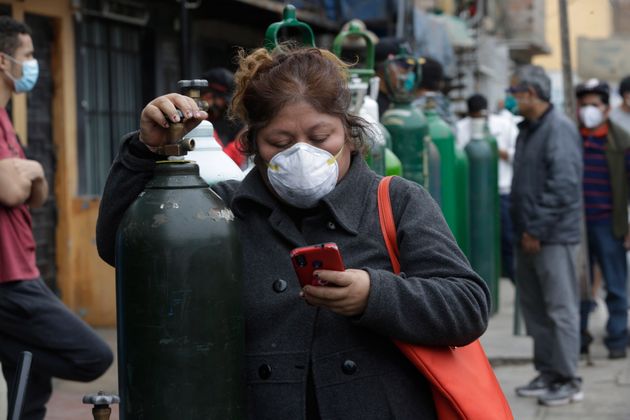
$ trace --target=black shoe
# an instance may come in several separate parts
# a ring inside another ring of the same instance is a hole
[[[608,359],[623,359],[627,357],[626,350],[625,348],[620,348],[616,349],[611,349],[609,350]]]
[[[548,374],[542,373],[535,378],[526,385],[520,386],[515,389],[517,395],[523,397],[538,397],[546,394],[549,390],[553,382],[553,377]]]

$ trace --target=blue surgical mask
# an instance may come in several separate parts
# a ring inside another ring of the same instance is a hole
[[[514,115],[519,115],[518,103],[517,102],[513,95],[507,95],[505,99],[504,106],[504,108],[511,112]]]
[[[14,91],[17,93],[28,92],[32,90],[38,79],[39,71],[38,61],[35,59],[26,60],[21,62],[6,54],[4,55],[12,61],[21,65],[22,67],[22,77],[18,79],[13,78],[8,72],[7,75],[13,80],[14,84]]]
[[[411,72],[408,72],[404,81],[404,85],[403,85],[406,92],[411,92],[414,90],[416,82],[416,77],[415,73]]]

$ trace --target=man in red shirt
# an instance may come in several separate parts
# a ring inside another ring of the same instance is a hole
[[[106,343],[86,324],[69,310],[51,291],[42,280],[36,264],[35,251],[36,247],[32,232],[32,222],[28,207],[38,207],[44,204],[48,195],[48,187],[42,166],[36,161],[26,159],[5,108],[13,93],[26,92],[32,89],[38,77],[38,63],[33,57],[34,51],[29,27],[6,16],[0,18],[0,364],[9,389],[9,401],[13,400],[12,389],[20,353],[26,350],[33,354],[32,366],[22,416],[24,420],[44,420],[46,410],[45,405],[52,392],[51,378],[56,377],[68,380],[91,381],[101,376],[112,363],[113,355]]]

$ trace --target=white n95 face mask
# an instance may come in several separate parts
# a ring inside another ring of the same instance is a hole
[[[270,184],[281,199],[292,206],[300,208],[313,208],[319,200],[332,191],[336,185],[339,171],[337,160],[343,151],[343,147],[335,156],[324,150],[303,142],[295,144],[289,148],[275,155],[268,164],[267,174]]]
[[[595,106],[591,105],[588,105],[580,107],[579,112],[580,118],[585,127],[591,129],[597,127],[603,123],[605,119],[604,114],[601,109]]]

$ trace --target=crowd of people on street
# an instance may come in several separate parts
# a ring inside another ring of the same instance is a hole
[[[124,213],[149,181],[170,124],[185,120],[189,130],[205,118],[213,123],[216,140],[241,168],[254,165],[243,181],[224,181],[212,186],[238,219],[243,258],[260,263],[244,265],[249,418],[318,418],[377,419],[437,418],[429,383],[396,348],[391,339],[431,346],[463,346],[479,338],[486,329],[490,312],[489,288],[466,260],[430,194],[413,182],[397,177],[391,185],[391,199],[397,226],[402,274],[393,273],[381,234],[376,200],[379,177],[365,164],[367,122],[349,112],[350,96],[344,74],[349,66],[326,50],[281,45],[272,52],[262,49],[240,54],[237,72],[215,67],[200,76],[209,82],[201,97],[210,105],[205,112],[190,98],[175,93],[158,96],[142,110],[139,131],[125,136],[103,192],[97,228],[97,249],[104,260],[114,266],[115,232]],[[556,406],[584,399],[578,368],[580,353],[587,353],[593,338],[587,322],[599,293],[590,282],[581,283],[578,256],[582,243],[591,272],[600,272],[608,315],[605,342],[610,360],[626,358],[628,339],[628,279],[626,253],[630,243],[628,206],[630,174],[630,75],[619,83],[620,106],[611,107],[612,90],[606,81],[591,79],[574,87],[578,108],[575,122],[551,102],[551,80],[542,67],[529,65],[517,67],[499,105],[493,111],[482,91],[467,98],[467,114],[459,120],[450,109],[440,62],[427,56],[421,59],[423,77],[414,105],[422,107],[428,95],[436,99],[440,116],[453,128],[458,149],[470,142],[472,121],[483,119],[498,146],[502,276],[514,281],[528,334],[534,338],[533,361],[538,376],[514,390],[521,397],[535,397],[541,405]],[[33,365],[23,419],[43,420],[54,377],[87,382],[100,376],[112,364],[112,352],[101,338],[54,295],[42,280],[36,264],[30,209],[45,204],[48,188],[42,165],[26,158],[5,107],[13,93],[28,92],[37,81],[38,69],[29,28],[9,17],[0,17],[0,363],[11,394],[21,351],[33,352]],[[331,287],[301,286],[295,281],[276,289],[275,280],[295,277],[287,256],[294,247],[333,241],[342,249],[346,272],[319,271],[317,275]],[[273,368],[274,382],[262,377],[256,364],[263,357]],[[305,369],[294,369],[298,359]]]
[[[516,389],[517,396],[536,397],[541,404],[552,406],[581,401],[583,397],[581,378],[576,374],[580,355],[588,352],[593,338],[588,329],[588,316],[595,306],[595,299],[604,291],[608,317],[604,342],[610,359],[626,358],[628,341],[628,282],[626,253],[630,245],[628,230],[628,208],[630,169],[630,75],[619,83],[620,106],[612,108],[610,104],[612,94],[608,82],[592,79],[574,87],[578,110],[573,121],[551,103],[551,81],[542,67],[526,64],[516,69],[503,99],[494,113],[488,112],[488,100],[480,93],[467,98],[467,116],[455,123],[457,146],[463,149],[471,138],[471,124],[474,119],[484,119],[489,132],[497,140],[500,207],[502,275],[514,281],[518,292],[518,301],[528,333],[534,340],[534,366],[539,374],[530,382]],[[580,273],[578,255],[581,243],[585,250],[587,273]],[[430,68],[428,74],[440,73]],[[422,98],[414,102],[421,105]]]

